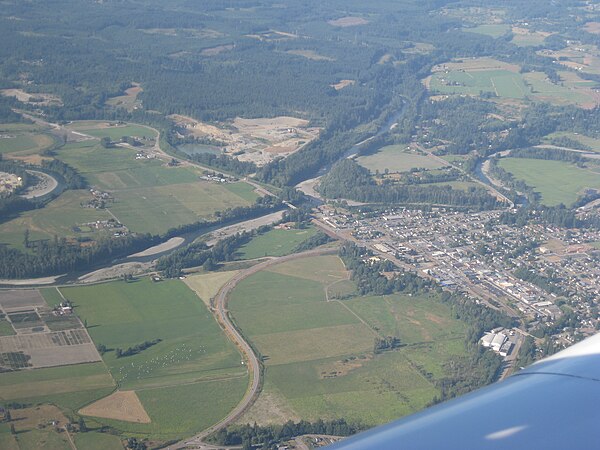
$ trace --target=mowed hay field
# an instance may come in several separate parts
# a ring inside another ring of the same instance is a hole
[[[542,203],[549,206],[561,204],[571,205],[583,191],[586,188],[600,189],[600,171],[593,171],[589,169],[580,168],[573,164],[567,162],[546,160],[517,158],[502,158],[499,163],[500,167],[509,172],[517,179],[522,180],[540,194]]]
[[[194,168],[168,167],[160,160],[135,159],[136,151],[124,148],[103,149],[95,140],[66,145],[58,153],[58,158],[77,169],[88,181],[91,185],[111,193],[115,198],[115,202],[107,205],[109,210],[132,231],[140,232],[161,233],[173,227],[211,217],[216,212],[224,209],[248,205],[259,196],[253,192],[253,187],[243,182],[223,185],[199,180],[200,172]]]
[[[414,168],[431,169],[437,169],[445,166],[439,161],[425,155],[421,155],[407,150],[405,145],[390,145],[382,148],[373,154],[357,158],[357,162],[368,169],[374,174],[378,170],[381,174],[387,169],[391,172],[407,172]]]
[[[107,406],[102,404],[104,418],[89,418],[102,424],[107,424],[125,432],[146,434],[164,439],[184,436],[209,426],[225,416],[242,398],[248,382],[246,367],[241,364],[241,357],[235,347],[226,337],[202,301],[182,282],[177,280],[154,283],[147,278],[132,282],[115,282],[86,287],[62,288],[61,292],[76,305],[76,313],[88,323],[89,331],[95,343],[105,345],[109,350],[103,356],[105,363],[122,390],[134,391],[150,419],[151,423],[133,423],[106,418]],[[118,348],[124,350],[147,341],[160,340],[160,342],[132,356],[117,358],[114,351]]]
[[[4,133],[0,130],[0,154],[11,154],[11,156],[24,156],[37,153],[53,145],[55,141],[50,135],[41,133],[30,132]]]
[[[304,229],[274,229],[253,238],[251,241],[240,248],[236,255],[237,259],[251,259],[260,258],[266,256],[282,256],[292,253],[297,246],[317,233],[314,227]]]
[[[240,328],[256,347],[265,360],[265,388],[257,402],[239,422],[283,422],[289,418],[313,420],[341,417],[371,425],[380,424],[422,408],[439,392],[432,382],[421,376],[415,367],[423,367],[436,377],[443,377],[443,363],[456,355],[464,355],[464,325],[451,317],[450,308],[438,302],[435,297],[412,297],[401,295],[381,297],[357,297],[351,300],[326,301],[325,289],[344,283],[351,289],[345,268],[338,256],[321,256],[296,260],[271,267],[242,281],[233,293],[229,305],[233,317]],[[373,354],[374,339],[379,335],[396,335],[408,346],[399,350],[378,355]]]
[[[478,70],[466,71],[452,71],[448,73],[437,73],[431,78],[430,87],[433,92],[444,94],[463,94],[478,95],[482,92],[492,93],[500,97],[521,99],[526,96],[528,91],[520,74],[511,72],[507,70]]]

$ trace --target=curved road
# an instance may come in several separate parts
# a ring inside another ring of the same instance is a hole
[[[214,447],[203,442],[207,436],[229,425],[238,419],[253,403],[261,389],[261,369],[259,360],[254,351],[232,322],[227,309],[227,304],[231,291],[244,279],[271,266],[298,259],[329,254],[337,254],[337,248],[322,248],[271,259],[239,272],[223,285],[211,302],[211,307],[216,316],[217,320],[227,335],[239,349],[247,362],[249,374],[251,379],[249,387],[239,404],[223,419],[195,436],[168,447],[170,449],[181,449],[190,446],[209,449]]]

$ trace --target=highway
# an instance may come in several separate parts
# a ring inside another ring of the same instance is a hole
[[[271,266],[298,259],[329,254],[337,254],[337,248],[322,248],[270,259],[239,272],[220,288],[217,294],[211,301],[211,308],[218,322],[228,337],[238,348],[242,354],[250,377],[249,387],[241,401],[227,416],[217,423],[191,438],[186,439],[167,448],[171,449],[194,448],[210,449],[215,447],[203,442],[205,438],[213,433],[234,423],[253,403],[260,392],[262,386],[261,379],[261,365],[259,359],[250,345],[238,330],[230,318],[227,303],[231,292],[244,279]]]

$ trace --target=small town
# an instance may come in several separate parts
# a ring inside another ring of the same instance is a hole
[[[477,302],[482,302],[493,308],[503,310],[507,315],[521,319],[520,335],[539,339],[550,337],[559,348],[566,347],[594,334],[600,326],[597,311],[600,298],[600,270],[597,264],[600,254],[596,244],[600,239],[600,232],[596,230],[576,230],[533,224],[514,228],[500,223],[500,211],[469,213],[432,208],[430,212],[406,208],[388,209],[382,213],[349,212],[326,205],[320,207],[320,220],[341,236],[345,236],[370,249],[381,258],[389,259],[400,267],[436,281],[445,289],[463,293]],[[503,356],[510,354],[509,347],[502,347],[505,342],[493,341],[494,335],[505,336],[489,329],[489,334],[483,337],[482,344],[495,350]],[[512,341],[517,349],[518,340],[508,335],[506,342]]]

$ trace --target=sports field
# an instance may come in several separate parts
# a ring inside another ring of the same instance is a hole
[[[303,229],[274,229],[255,237],[248,243],[241,247],[236,256],[239,259],[251,259],[260,258],[266,256],[281,256],[289,254],[300,244],[315,234],[317,230],[313,227]]]
[[[236,323],[255,345],[265,360],[265,388],[256,404],[239,422],[283,422],[289,418],[313,420],[341,417],[371,425],[379,424],[423,408],[438,393],[432,382],[422,376],[417,367],[421,367],[437,377],[443,376],[443,363],[452,356],[464,354],[464,325],[452,318],[450,309],[432,297],[411,297],[400,295],[381,297],[359,297],[343,301],[327,301],[326,288],[345,283],[345,294],[352,290],[345,267],[336,256],[322,256],[287,262],[258,273],[241,282],[232,295],[229,306]],[[380,335],[396,335],[408,346],[379,355],[373,355],[374,338]]]
[[[377,171],[383,173],[387,169],[391,172],[407,172],[414,168],[433,169],[444,167],[444,165],[439,161],[427,156],[418,154],[407,150],[405,145],[390,145],[382,148],[375,153],[370,155],[357,158],[357,162],[368,169],[373,173]]]
[[[513,174],[515,178],[523,181],[541,195],[541,203],[551,206],[562,203],[568,206],[573,203],[585,188],[600,188],[600,173],[587,169],[580,168],[567,162],[534,159],[512,158],[502,158],[499,163],[502,168]]]

